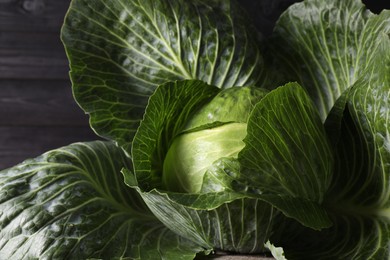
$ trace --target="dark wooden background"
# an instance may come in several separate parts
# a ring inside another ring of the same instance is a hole
[[[93,140],[97,138],[88,125],[88,118],[73,100],[71,90],[71,86],[68,75],[68,64],[63,46],[59,37],[64,16],[71,0],[0,0],[0,170],[7,168],[28,158],[35,157],[48,150],[63,146],[78,141]]]
[[[68,63],[59,36],[64,16],[71,0],[0,0],[0,170],[9,167],[26,159],[34,157],[48,150],[52,149],[78,141],[85,141],[97,139],[96,135],[90,129],[88,125],[88,119],[73,100],[68,75]],[[389,5],[390,1],[366,0],[366,4],[376,13],[382,8]],[[242,5],[264,5],[262,1],[242,0]],[[269,15],[268,20],[272,22],[277,18],[278,14],[265,9]],[[286,4],[292,0],[285,0]],[[264,25],[264,20],[259,22]],[[252,17],[257,15],[253,12]]]

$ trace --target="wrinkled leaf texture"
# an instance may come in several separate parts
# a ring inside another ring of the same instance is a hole
[[[90,123],[95,132],[104,137],[115,140],[129,152],[131,148],[131,142],[141,119],[148,99],[157,86],[168,81],[187,79],[198,79],[221,88],[235,86],[252,85],[257,82],[263,68],[258,41],[259,37],[254,28],[247,20],[239,5],[234,1],[215,0],[211,1],[196,0],[192,1],[176,0],[159,1],[147,0],[126,1],[122,0],[112,1],[102,1],[73,0],[70,7],[62,29],[62,39],[70,62],[74,96],[79,104],[90,117]]]
[[[270,68],[271,74],[276,73],[278,80],[283,82],[296,81],[305,87],[314,101],[324,122],[339,97],[358,80],[361,75],[371,64],[383,39],[381,35],[389,33],[388,11],[383,11],[380,15],[376,15],[367,10],[360,0],[334,1],[308,0],[290,6],[280,17],[275,27],[270,44],[271,50],[263,53],[270,55],[274,65],[266,63],[266,68]],[[272,80],[276,79],[269,76]]]
[[[147,208],[138,194],[124,184],[121,172],[122,167],[129,167],[128,160],[122,150],[110,142],[97,142],[77,143],[48,152],[34,159],[27,160],[19,165],[0,172],[0,259],[140,259],[193,259],[202,248],[175,234],[162,225]]]
[[[282,70],[287,77],[297,79],[309,92],[316,104],[329,133],[334,134],[331,137],[335,152],[336,165],[332,182],[325,198],[325,202],[334,224],[332,228],[319,232],[309,230],[284,219],[280,222],[285,224],[284,231],[275,236],[272,242],[278,246],[283,246],[287,259],[388,259],[390,255],[390,246],[389,183],[390,179],[389,118],[390,105],[389,101],[390,85],[389,77],[390,49],[390,11],[384,11],[378,15],[371,14],[359,1],[320,1],[312,0],[294,5],[283,14],[275,29],[274,39],[282,45],[274,46],[277,63],[286,65]]]
[[[282,212],[287,216],[295,219],[305,226],[319,230],[332,225],[327,214],[321,205],[331,180],[333,165],[332,151],[318,113],[312,102],[304,90],[297,83],[289,83],[274,90],[264,96],[254,107],[248,120],[247,135],[244,140],[246,145],[239,154],[237,161],[231,158],[218,160],[211,169],[206,172],[203,190],[234,191],[249,197],[254,197],[265,201]]]

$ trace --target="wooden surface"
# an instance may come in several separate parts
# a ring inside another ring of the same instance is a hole
[[[73,100],[68,73],[69,69],[64,49],[60,39],[60,29],[70,0],[0,0],[0,170],[7,168],[29,158],[37,156],[45,151],[75,142],[93,140],[97,138],[88,125],[88,118]]]

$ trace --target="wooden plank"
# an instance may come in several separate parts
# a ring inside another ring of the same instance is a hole
[[[21,32],[0,32],[0,78],[15,79],[67,79],[68,77],[69,65],[64,48],[60,40],[60,36],[58,34],[50,33],[37,33],[29,32],[25,33]]]
[[[3,79],[68,79],[69,66],[67,60],[61,53],[60,57],[55,57],[58,55],[50,55],[53,53],[47,52],[32,52],[27,55],[22,54],[27,51],[11,50],[0,50],[0,78]]]
[[[9,50],[5,51],[0,50],[0,78],[3,79],[67,79],[69,78],[68,74],[69,70],[68,60],[63,57],[58,57],[52,56],[50,52],[42,52],[43,55],[40,56],[39,52],[31,52],[30,55],[23,55],[20,51],[16,50]]]
[[[4,51],[5,50],[14,50],[25,51],[29,52],[36,51],[40,52],[41,55],[44,51],[52,53],[56,53],[62,58],[66,57],[65,56],[64,48],[62,42],[61,42],[59,33],[35,32],[31,31],[25,32],[0,31],[0,49]]]
[[[58,33],[63,21],[66,12],[70,4],[70,0],[2,0],[0,3],[0,31],[20,31],[49,32],[54,32]]]
[[[27,81],[21,80],[0,80],[0,126],[83,126],[88,127],[88,117],[79,107],[73,98],[71,87],[71,83],[68,81],[57,80],[47,81],[31,80]]]
[[[20,127],[0,126],[0,170],[13,166],[29,158],[33,158],[49,150],[55,149],[79,141],[90,141],[99,139],[92,131],[89,127],[74,127],[64,126],[52,127],[32,126]]]

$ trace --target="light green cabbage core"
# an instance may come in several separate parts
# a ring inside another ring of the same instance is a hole
[[[232,157],[237,158],[239,152],[243,149],[245,145],[243,141],[246,135],[247,123],[229,123],[224,125],[213,128],[183,134],[176,137],[168,151],[163,166],[163,183],[166,189],[170,191],[193,193],[198,193],[201,189],[204,175],[208,168],[217,160],[223,157]]]

